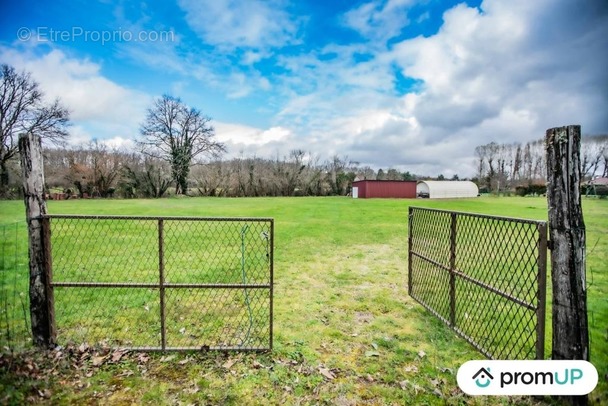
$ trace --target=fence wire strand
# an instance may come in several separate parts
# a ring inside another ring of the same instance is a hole
[[[29,306],[29,279],[27,230],[24,222],[13,223],[0,225],[0,338],[0,347],[11,349],[26,346],[31,342]]]

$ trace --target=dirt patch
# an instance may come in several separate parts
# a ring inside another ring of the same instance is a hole
[[[373,321],[374,317],[371,313],[367,312],[356,312],[355,315],[355,322],[358,324],[365,324],[369,323]]]

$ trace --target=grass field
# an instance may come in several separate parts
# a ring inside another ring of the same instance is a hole
[[[35,382],[6,373],[0,379],[0,385],[9,400],[18,400],[41,392],[37,400],[56,403],[104,402],[118,404],[126,403],[279,404],[475,404],[534,403],[539,400],[521,399],[470,398],[460,392],[456,384],[456,371],[463,362],[483,357],[407,295],[407,214],[409,205],[541,220],[547,219],[545,198],[484,198],[468,200],[415,200],[326,198],[261,198],[239,199],[209,198],[177,198],[154,200],[85,200],[49,202],[49,212],[56,214],[89,214],[254,217],[273,217],[275,221],[275,255],[274,352],[265,354],[232,354],[127,355],[116,361],[93,352],[90,357],[75,351],[82,361],[77,369],[52,360],[48,362],[54,371],[48,384]],[[608,200],[584,200],[587,241],[588,304],[591,335],[591,358],[600,375],[600,384],[590,398],[598,403],[608,401],[608,276],[605,271],[608,260]],[[0,206],[0,224],[24,221],[23,203],[19,201],[1,201]],[[550,331],[548,327],[547,354],[550,354]]]

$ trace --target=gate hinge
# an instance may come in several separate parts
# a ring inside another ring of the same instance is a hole
[[[547,240],[547,247],[549,250],[553,250],[554,246],[553,240]]]

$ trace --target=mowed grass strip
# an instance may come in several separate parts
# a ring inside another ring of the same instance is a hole
[[[144,368],[132,359],[120,365],[102,365],[89,377],[79,377],[86,385],[61,385],[58,378],[51,380],[50,389],[55,400],[71,402],[103,396],[110,404],[143,401],[158,403],[291,404],[416,404],[471,403],[475,404],[536,403],[529,399],[472,399],[461,394],[456,385],[455,373],[462,362],[483,357],[407,295],[407,215],[409,205],[541,220],[548,216],[544,198],[487,198],[443,201],[414,200],[326,198],[263,198],[241,199],[204,198],[176,198],[156,200],[86,200],[49,202],[49,212],[58,214],[165,215],[235,217],[273,217],[275,221],[275,252],[274,351],[268,354],[228,355],[218,354],[180,355],[171,362],[163,362],[163,355],[153,356]],[[606,326],[608,322],[608,278],[605,271],[608,248],[608,201],[584,200],[588,244],[587,261],[592,360],[602,378],[608,373],[608,350]],[[24,220],[22,202],[0,202],[0,223]],[[138,320],[146,320],[147,314],[140,304],[131,309],[128,304],[121,304],[137,318],[135,322],[116,317],[119,332],[129,322],[136,331]],[[591,397],[597,401],[606,401],[606,383],[600,379],[600,385]],[[188,323],[195,325],[194,309],[183,310]],[[548,329],[548,355],[550,351],[550,329]]]

